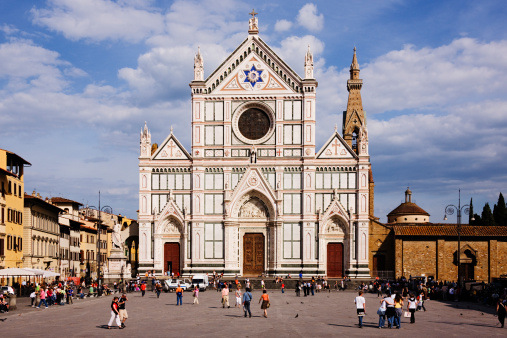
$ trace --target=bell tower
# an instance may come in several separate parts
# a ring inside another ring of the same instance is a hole
[[[353,150],[357,153],[359,153],[357,143],[361,135],[367,133],[366,126],[366,120],[362,105],[361,90],[363,81],[359,77],[359,71],[360,73],[359,65],[357,61],[356,48],[354,47],[353,59],[350,68],[350,78],[347,82],[347,89],[349,93],[347,106],[347,110],[343,114],[343,135],[344,139]]]

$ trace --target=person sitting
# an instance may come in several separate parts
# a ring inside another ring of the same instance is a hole
[[[3,296],[0,299],[0,313],[8,313],[9,311],[9,305],[8,303]]]

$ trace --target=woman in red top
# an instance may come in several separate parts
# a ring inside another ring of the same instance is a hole
[[[119,315],[118,304],[118,297],[114,297],[112,302],[111,305],[111,316],[110,320],[108,324],[108,329],[111,329],[111,326],[114,320],[116,320],[116,323],[119,329],[123,329],[123,326],[122,328]]]
[[[260,299],[259,300],[259,304],[262,300],[261,309],[265,310],[263,315],[266,319],[267,317],[267,309],[269,306],[269,295],[268,295],[266,290],[264,289]]]

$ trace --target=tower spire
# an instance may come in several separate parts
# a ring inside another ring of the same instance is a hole
[[[198,50],[194,58],[194,81],[203,81],[204,79],[203,60],[202,56],[200,52],[200,46],[198,46]]]
[[[312,79],[314,78],[313,73],[313,55],[310,49],[310,45],[308,45],[308,49],[305,55],[305,61],[304,65],[305,73],[305,79]]]
[[[362,83],[362,79],[359,78],[359,73],[360,71],[356,53],[356,49],[354,46],[354,51],[352,61],[350,68],[350,78],[347,82],[347,89],[349,93],[347,108],[343,115],[343,136],[345,140],[357,153],[367,155],[368,150],[366,121],[365,114],[363,110],[361,94]],[[362,149],[360,152],[357,146],[358,138],[360,138]]]

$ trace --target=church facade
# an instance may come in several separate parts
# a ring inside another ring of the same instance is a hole
[[[203,57],[199,50],[194,59],[194,78],[191,84],[191,149],[187,152],[172,131],[159,146],[152,144],[150,131],[145,123],[140,136],[139,179],[139,270],[186,275],[216,271],[225,275],[255,276],[297,274],[360,278],[369,277],[368,259],[369,255],[368,237],[373,189],[365,113],[362,108],[361,83],[355,48],[347,85],[349,95],[347,110],[343,112],[343,133],[335,131],[320,149],[316,149],[317,117],[316,104],[318,83],[313,75],[313,56],[309,47],[304,57],[304,76],[300,77],[259,37],[257,13],[251,13],[248,36],[224,62],[205,79]]]

